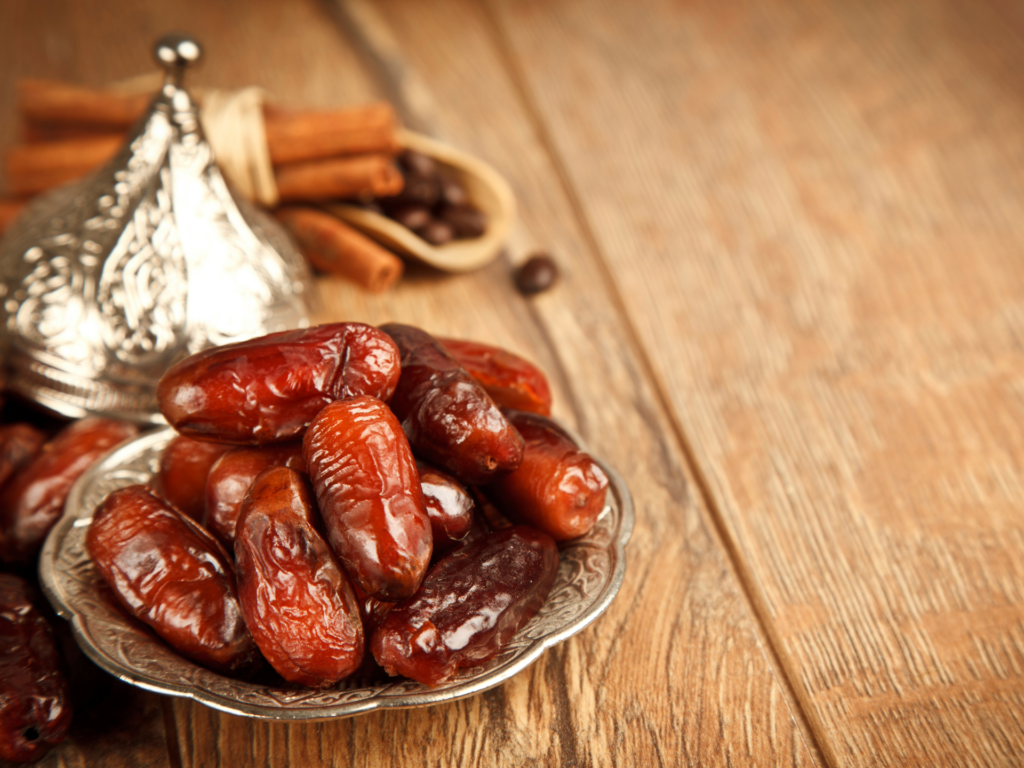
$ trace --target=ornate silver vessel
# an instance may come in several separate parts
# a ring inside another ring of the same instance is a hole
[[[51,192],[33,202],[0,242],[0,342],[10,375],[9,388],[71,418],[99,412],[143,422],[161,422],[155,402],[155,384],[169,365],[199,349],[309,324],[308,269],[277,223],[229,191],[200,126],[197,106],[182,85],[184,69],[202,55],[198,43],[186,37],[165,37],[156,44],[156,58],[166,69],[166,83],[112,162],[82,180]]]

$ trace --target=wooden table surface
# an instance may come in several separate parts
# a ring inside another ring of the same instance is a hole
[[[151,41],[168,30],[188,30],[205,43],[207,56],[191,83],[217,87],[266,86],[286,104],[324,106],[391,97],[414,124],[490,162],[511,181],[521,211],[504,256],[479,272],[455,277],[413,267],[395,291],[373,296],[336,279],[321,279],[322,319],[405,322],[503,345],[538,362],[551,375],[558,414],[626,477],[638,510],[623,589],[605,616],[498,689],[453,704],[310,724],[274,724],[221,714],[200,705],[115,685],[94,711],[81,713],[71,739],[42,762],[47,766],[476,766],[562,765],[993,766],[1024,762],[1024,54],[1024,10],[1007,0],[633,2],[589,0],[380,0],[4,1],[0,3],[0,146],[14,141],[13,84],[21,76],[53,77],[97,86],[150,70]],[[512,289],[510,270],[538,247],[554,254],[563,272],[557,288],[529,299]]]

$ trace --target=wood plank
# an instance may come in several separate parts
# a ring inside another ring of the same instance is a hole
[[[487,37],[485,20],[473,5],[447,4],[435,12],[411,2],[386,6],[404,44],[416,50],[415,61],[438,87],[440,127],[460,146],[488,158],[509,176],[523,205],[523,220],[510,245],[517,258],[536,245],[553,249],[563,268],[563,281],[554,291],[529,301],[512,292],[508,257],[477,273],[456,278],[413,267],[397,292],[372,297],[338,281],[322,280],[323,318],[417,322],[440,334],[470,336],[509,347],[537,361],[552,374],[557,414],[582,432],[591,444],[626,476],[636,498],[639,521],[630,546],[626,585],[607,615],[502,688],[450,705],[313,724],[269,724],[222,714],[180,699],[171,704],[182,765],[294,764],[429,765],[600,765],[701,764],[814,765],[814,760],[790,712],[789,703],[764,654],[735,579],[719,547],[663,409],[644,375],[602,271],[579,228],[554,170]],[[116,35],[97,28],[107,24],[148,36],[169,28],[188,28],[207,41],[209,58],[197,82],[269,85],[297,103],[333,103],[357,99],[366,82],[313,3],[230,5],[191,2],[174,4],[107,3],[95,19],[72,3],[49,6],[45,13],[73,17],[58,32],[58,50],[72,49],[63,73],[53,62],[17,69],[36,76],[80,76],[91,85],[130,75],[148,63],[148,41],[119,49]],[[27,27],[41,44],[46,26],[39,20]],[[466,61],[480,67],[467,77]]]
[[[1024,534],[1020,514],[1024,493],[1021,386],[1024,180],[1021,26],[1006,4],[770,2],[621,4],[570,0],[491,4],[616,283],[649,362],[689,446],[761,615],[833,763],[855,765],[1010,765],[1024,752]]]

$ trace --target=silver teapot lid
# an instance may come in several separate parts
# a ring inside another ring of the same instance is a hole
[[[201,128],[197,106],[182,85],[184,70],[202,56],[199,44],[187,37],[167,36],[155,45],[156,60],[167,70],[165,84],[114,159],[84,179],[41,196],[30,204],[0,242],[0,347],[9,371],[8,388],[68,417],[106,413],[144,423],[162,422],[155,400],[156,382],[171,364],[200,349],[309,324],[309,272],[302,257],[276,222],[228,189]]]

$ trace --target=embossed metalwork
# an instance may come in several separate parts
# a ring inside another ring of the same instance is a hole
[[[274,221],[229,191],[200,127],[197,107],[180,83],[185,65],[199,58],[198,44],[186,38],[166,38],[157,44],[156,58],[167,66],[167,82],[115,159],[81,181],[48,193],[29,206],[0,242],[0,337],[11,367],[10,387],[69,417],[101,412],[152,424],[161,421],[155,401],[155,382],[173,362],[200,349],[308,324],[307,287],[309,280],[306,264]]]
[[[115,450],[83,476],[71,491],[63,518],[49,535],[40,559],[40,573],[45,592],[57,611],[71,622],[78,642],[94,661],[124,681],[166,694],[190,697],[221,711],[266,719],[311,720],[350,716],[376,709],[418,707],[463,698],[501,684],[531,664],[544,651],[583,629],[608,607],[621,586],[625,570],[625,550],[634,522],[633,502],[620,476],[603,462],[599,462],[610,478],[608,503],[591,534],[561,547],[558,578],[543,608],[496,658],[478,667],[463,669],[453,680],[433,688],[405,679],[365,687],[347,680],[326,691],[282,689],[248,683],[218,675],[178,656],[146,627],[125,614],[105,589],[98,589],[99,577],[84,548],[85,534],[94,509],[106,495],[117,488],[146,481],[157,471],[160,453],[175,433],[168,428],[144,435]]]

